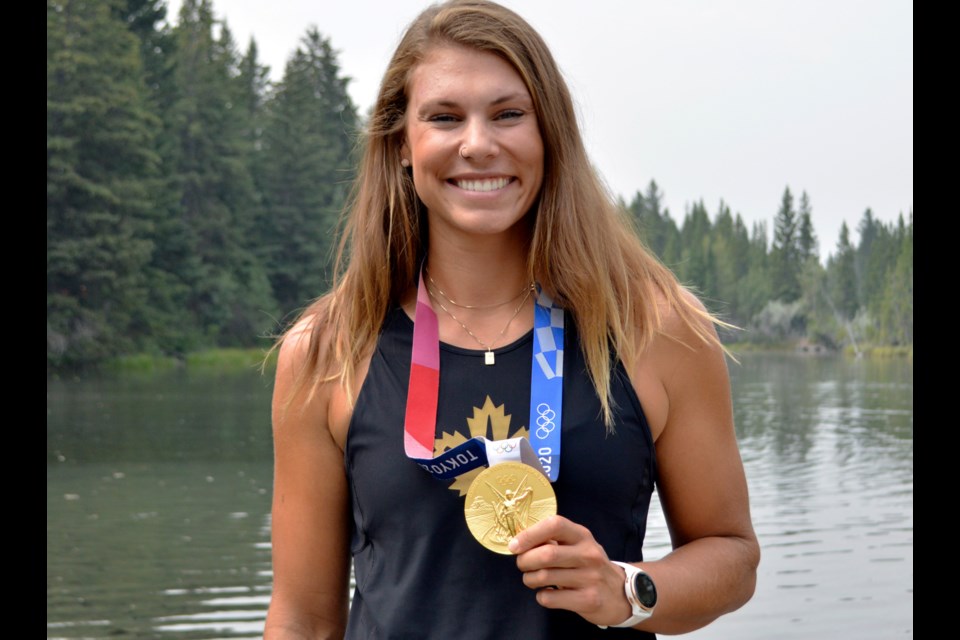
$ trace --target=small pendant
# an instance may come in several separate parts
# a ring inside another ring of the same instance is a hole
[[[495,365],[495,356],[493,351],[487,350],[484,355],[485,359],[485,365]]]

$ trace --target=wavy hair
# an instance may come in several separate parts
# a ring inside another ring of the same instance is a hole
[[[364,138],[360,166],[346,210],[346,224],[335,263],[332,290],[305,310],[300,319],[311,323],[310,346],[300,382],[315,390],[321,382],[339,380],[351,401],[355,396],[352,382],[357,366],[373,346],[387,313],[417,282],[418,268],[426,250],[426,212],[415,191],[411,175],[400,163],[411,73],[433,47],[457,45],[495,54],[512,65],[524,82],[532,98],[544,145],[544,179],[532,223],[532,234],[527,261],[528,276],[539,283],[575,318],[589,375],[600,399],[606,425],[611,426],[610,378],[612,358],[621,359],[628,369],[661,328],[660,301],[664,301],[703,341],[718,342],[708,327],[715,319],[686,297],[673,274],[644,247],[621,207],[611,197],[588,159],[567,85],[543,38],[518,14],[489,0],[452,0],[426,8],[408,27],[387,67]]]

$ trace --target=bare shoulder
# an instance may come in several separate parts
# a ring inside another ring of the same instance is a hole
[[[719,341],[715,325],[703,304],[694,294],[686,290],[681,291],[688,306],[685,314],[674,306],[664,310],[661,329],[652,346],[656,370],[666,390],[674,416],[691,410],[691,405],[700,405],[713,401],[722,401],[726,403],[729,399],[729,379],[725,352]]]
[[[697,351],[703,347],[717,347],[720,352],[715,325],[708,311],[700,299],[688,289],[680,288],[680,296],[687,309],[683,314],[676,304],[671,304],[664,299],[658,300],[661,316],[660,337],[689,350]]]
[[[279,353],[274,398],[274,424],[288,412],[295,410],[308,419],[306,423],[325,426],[340,450],[344,450],[355,397],[364,380],[369,363],[369,354],[354,368],[348,384],[343,383],[340,367],[342,363],[335,357],[329,357],[331,350],[335,348],[334,330],[320,311],[300,319],[285,335]]]
[[[631,377],[656,441],[663,432],[671,413],[675,413],[685,391],[693,386],[693,378],[706,374],[713,382],[726,383],[723,349],[719,345],[715,328],[703,304],[692,292],[682,289],[681,294],[687,307],[685,314],[662,294],[658,294],[657,307],[659,326],[652,339],[638,356]],[[719,381],[716,377],[721,368],[724,374]]]
[[[295,404],[302,409],[311,408],[318,409],[323,400],[318,395],[316,385],[312,383],[316,377],[316,366],[322,360],[324,345],[329,342],[329,337],[323,334],[328,331],[316,312],[302,317],[284,334],[279,350],[274,391],[274,402],[275,418],[280,417],[275,413],[279,410],[290,410]]]

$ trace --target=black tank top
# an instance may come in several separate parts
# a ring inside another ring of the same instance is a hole
[[[536,603],[535,592],[524,586],[514,557],[489,552],[470,535],[464,519],[464,497],[470,481],[481,469],[452,481],[437,481],[405,455],[403,442],[404,416],[411,356],[413,323],[401,309],[388,314],[350,423],[345,458],[352,503],[352,551],[356,581],[346,637],[352,639],[497,640],[654,638],[630,629],[600,629],[573,612],[545,609]],[[559,514],[588,528],[612,560],[640,561],[649,504],[656,474],[652,436],[638,399],[622,365],[616,365],[611,381],[616,420],[614,433],[608,434],[602,420],[600,404],[586,371],[577,333],[568,313],[566,325],[561,463],[555,487]],[[483,352],[441,344],[439,401],[435,453],[480,434],[494,440],[528,434],[532,331],[518,341],[496,350],[496,365],[485,366]]]

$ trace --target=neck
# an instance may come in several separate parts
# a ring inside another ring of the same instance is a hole
[[[516,340],[532,327],[534,296],[523,296],[524,289],[531,284],[527,272],[527,242],[511,241],[501,236],[494,238],[483,238],[480,242],[454,243],[431,237],[425,284],[433,292],[432,305],[437,314],[441,341],[463,347],[477,349],[491,345],[496,348]],[[451,304],[452,299],[458,306]]]
[[[439,288],[451,299],[461,304],[484,306],[509,300],[530,283],[527,271],[527,259],[528,245],[525,241],[504,242],[504,238],[496,238],[489,242],[471,243],[452,243],[439,239],[431,238],[427,261],[428,272]]]

